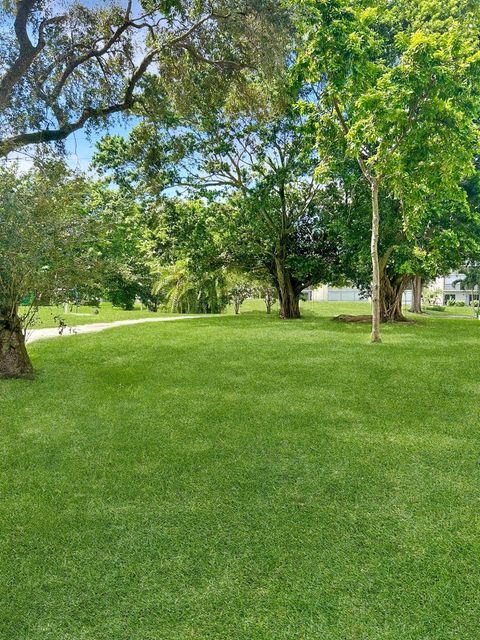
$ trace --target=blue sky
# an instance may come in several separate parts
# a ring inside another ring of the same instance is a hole
[[[84,128],[70,135],[65,141],[65,145],[68,163],[71,168],[84,171],[88,171],[89,167],[95,148],[96,142],[102,137],[107,134],[118,134],[126,136],[135,124],[135,118],[117,118],[116,121],[105,127],[101,130],[92,132],[89,135]],[[32,156],[34,152],[34,148],[26,148],[25,150],[10,154],[7,160],[17,161],[21,170],[27,170],[31,167],[33,160]]]
[[[118,134],[127,136],[134,124],[133,119],[122,118],[121,122],[116,122],[99,131],[91,132],[89,136],[84,129],[70,135],[65,142],[69,164],[74,168],[83,170],[87,170],[91,161],[95,148],[96,142],[102,137],[107,134]]]

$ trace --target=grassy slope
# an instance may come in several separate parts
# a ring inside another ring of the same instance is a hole
[[[367,326],[339,325],[319,315],[288,323],[249,312],[238,318],[225,317],[115,329],[105,333],[35,343],[30,350],[39,373],[36,382],[3,381],[0,392],[0,444],[2,451],[0,519],[0,638],[16,640],[181,640],[189,639],[258,640],[477,640],[479,636],[479,448],[478,323],[457,319],[430,320],[384,328],[384,345],[369,345]],[[349,304],[315,307],[317,313],[349,312]]]

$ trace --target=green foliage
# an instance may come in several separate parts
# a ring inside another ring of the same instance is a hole
[[[153,292],[154,272],[156,262],[155,245],[157,218],[151,211],[135,198],[133,193],[124,188],[113,189],[103,182],[89,184],[89,196],[87,204],[91,215],[98,221],[98,234],[94,242],[102,261],[102,279],[104,296],[117,306],[127,309],[132,309],[136,298],[140,298],[145,304],[155,311],[161,299]]]
[[[30,305],[25,311],[22,319],[25,326],[31,321],[39,304],[80,298],[98,290],[98,255],[93,244],[98,227],[89,214],[87,204],[87,185],[83,178],[71,172],[59,163],[51,163],[34,168],[23,175],[14,169],[0,168],[0,276],[0,315],[14,313],[26,298]]]
[[[478,144],[478,130],[475,120],[478,112],[480,60],[477,43],[480,13],[473,5],[465,10],[455,3],[448,3],[448,11],[431,13],[429,1],[419,0],[396,3],[379,2],[370,7],[362,0],[303,0],[298,21],[304,44],[299,54],[298,71],[308,82],[323,84],[313,120],[320,146],[328,150],[333,136],[344,140],[346,152],[365,163],[366,172],[378,179],[401,201],[404,219],[414,226],[417,216],[422,210],[425,197],[455,199],[461,196],[458,183],[473,170],[473,156]],[[313,112],[311,102],[302,104],[307,113]],[[320,106],[320,119],[316,115]],[[332,118],[332,106],[336,112]]]
[[[458,284],[462,290],[476,291],[479,292],[480,290],[480,264],[473,262],[464,267],[461,273],[463,273],[464,277],[455,281],[454,284],[456,285]]]
[[[439,299],[443,304],[443,289],[439,288],[432,289],[428,288],[424,289],[422,297],[423,301],[428,305],[437,307]]]
[[[23,2],[0,7],[0,157],[28,144],[57,143],[85,125],[90,132],[102,126],[106,118],[125,112],[150,113],[153,105],[156,115],[167,115],[172,104],[178,109],[205,110],[219,103],[248,103],[255,94],[259,95],[260,78],[267,79],[282,68],[289,35],[287,12],[273,0],[259,3],[255,0],[244,0],[240,8],[235,0],[183,0],[135,3],[107,3],[75,2],[69,1],[52,6],[45,2]]]
[[[265,304],[267,314],[270,314],[273,306],[278,300],[278,293],[275,287],[271,285],[268,280],[257,280],[254,285],[254,295],[263,300]]]
[[[239,272],[230,271],[227,275],[226,280],[226,297],[233,303],[235,314],[239,314],[242,303],[254,294],[254,284],[251,279]]]
[[[250,272],[261,278],[267,275],[277,287],[286,280],[290,281],[296,297],[304,287],[333,279],[336,256],[335,241],[328,233],[321,186],[314,180],[314,170],[317,163],[314,140],[303,120],[291,111],[280,118],[272,119],[231,117],[224,111],[216,111],[210,118],[180,119],[177,129],[158,122],[145,122],[133,131],[127,143],[117,138],[107,138],[100,142],[95,164],[120,184],[128,184],[139,193],[147,193],[156,198],[168,187],[179,186],[195,197],[202,196],[210,204],[204,216],[209,226],[195,222],[192,234],[192,204],[181,214],[179,203],[164,204],[163,219],[168,218],[168,225],[173,225],[168,234],[175,237],[175,253],[188,249],[191,264],[200,264],[207,247],[213,247],[207,262],[215,261],[214,254],[221,255],[223,264]],[[210,237],[215,236],[211,243],[205,235],[206,227]],[[203,249],[198,250],[200,238]]]
[[[167,309],[173,312],[186,313],[220,313],[227,305],[228,299],[224,291],[224,274],[220,271],[199,273],[190,269],[188,260],[180,260],[171,265],[159,267],[157,273],[157,279],[153,290],[164,298]]]
[[[460,183],[473,174],[479,139],[478,116],[480,105],[480,55],[478,48],[480,17],[478,6],[447,1],[448,10],[432,10],[431,0],[380,1],[372,3],[361,0],[302,0],[295,15],[302,39],[296,61],[297,79],[300,85],[306,84],[311,88],[300,105],[315,132],[322,160],[318,169],[319,176],[331,173],[338,155],[355,159],[371,192],[371,237],[373,330],[371,339],[378,343],[381,307],[395,309],[410,274],[432,277],[432,268],[421,259],[432,210],[447,206],[459,210],[467,208],[467,197]],[[397,228],[411,240],[416,239],[420,242],[411,254],[400,259],[405,264],[387,275],[386,268],[396,245],[379,256],[379,237],[383,215],[381,197],[392,199],[397,220],[393,227]],[[457,241],[450,224],[446,233],[437,236],[440,245],[450,251]],[[391,300],[385,305],[386,296],[397,295],[397,302]],[[430,250],[429,257],[435,257],[435,250]]]

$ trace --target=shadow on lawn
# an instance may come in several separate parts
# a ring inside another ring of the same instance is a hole
[[[249,310],[237,315],[224,315],[197,319],[195,323],[214,322],[218,326],[232,328],[232,322],[237,329],[244,328],[245,330],[263,328],[271,328],[289,330],[303,330],[336,335],[340,338],[357,337],[368,342],[370,333],[370,327],[368,323],[344,322],[335,321],[335,315],[320,315],[305,310],[300,319],[292,320],[283,320],[275,313],[269,315],[259,310]],[[383,345],[394,345],[398,348],[404,342],[405,348],[412,349],[412,340],[416,340],[415,348],[425,348],[426,352],[432,348],[432,343],[438,348],[448,347],[452,345],[452,340],[467,344],[471,339],[478,340],[478,329],[476,324],[467,319],[451,318],[431,318],[427,316],[411,319],[407,322],[387,324],[382,325],[381,330],[384,337]]]

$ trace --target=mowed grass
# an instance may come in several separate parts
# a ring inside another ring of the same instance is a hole
[[[30,349],[38,375],[34,382],[3,381],[0,388],[1,499],[0,506],[0,637],[10,640],[477,640],[480,636],[480,535],[479,323],[460,319],[431,319],[383,328],[384,344],[370,345],[368,326],[335,324],[329,316],[349,311],[349,306],[327,304],[299,321],[286,322],[257,313],[127,327],[101,333],[33,343]]]
[[[138,304],[131,310],[127,311],[117,307],[108,302],[102,302],[98,308],[85,306],[71,307],[66,313],[63,306],[48,306],[40,307],[34,323],[31,328],[43,328],[59,326],[59,317],[66,323],[67,327],[73,327],[88,324],[154,317],[174,316],[179,314],[161,309],[157,312],[152,312]],[[318,302],[306,301],[301,303],[302,312],[308,315],[318,315],[322,316],[330,314],[346,313],[354,315],[359,314],[367,314],[371,312],[370,302]],[[446,307],[444,312],[439,312],[427,310],[424,315],[435,317],[454,315],[472,317],[473,313],[471,307]],[[245,313],[265,311],[265,306],[262,300],[254,299],[248,299],[242,304],[241,313]],[[233,305],[229,305],[225,310],[225,315],[234,315]],[[278,302],[272,307],[272,314],[278,314]]]
[[[114,306],[109,302],[103,301],[98,307],[84,306],[70,306],[67,313],[63,305],[45,306],[40,306],[30,329],[54,327],[59,326],[60,317],[68,327],[73,327],[88,324],[111,322],[122,320],[137,319],[156,317],[172,317],[180,314],[160,308],[157,312],[150,311],[145,307],[137,303],[132,310],[126,310]],[[262,300],[250,299],[244,302],[242,306],[242,313],[265,310],[265,306]],[[225,310],[225,314],[230,315],[234,314],[234,307],[230,304]],[[274,304],[272,313],[278,313],[278,304]],[[303,303],[311,307],[313,303]]]
[[[34,323],[31,328],[41,328],[54,327],[59,325],[59,317],[69,326],[72,327],[86,324],[110,322],[121,320],[146,318],[151,317],[172,316],[178,314],[162,311],[156,312],[152,312],[136,303],[134,310],[127,311],[117,307],[108,302],[102,302],[98,308],[86,306],[70,307],[67,313],[63,306],[47,306],[39,307]]]

